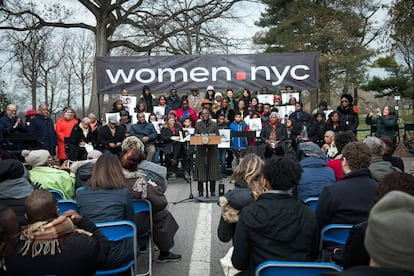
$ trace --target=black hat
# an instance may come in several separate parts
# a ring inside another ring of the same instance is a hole
[[[5,159],[7,160],[0,161],[0,181],[6,180],[9,179],[16,179],[24,176],[24,169],[23,164],[19,161],[15,159]]]
[[[347,94],[343,94],[341,97],[341,99],[344,98],[346,98],[351,105],[353,102],[353,97],[349,94],[345,93]]]
[[[143,92],[145,92],[145,90],[150,90],[150,87],[148,85],[144,85],[143,88]]]

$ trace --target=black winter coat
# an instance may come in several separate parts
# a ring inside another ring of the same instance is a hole
[[[351,104],[350,106],[349,106],[345,108],[343,106],[339,106],[337,107],[337,111],[339,111],[340,115],[340,120],[344,125],[345,130],[350,130],[356,133],[356,130],[359,124],[359,120],[358,113],[354,112],[353,107]]]

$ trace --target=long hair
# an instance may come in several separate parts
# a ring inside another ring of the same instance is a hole
[[[244,181],[248,183],[261,177],[264,164],[264,161],[257,155],[252,153],[247,155],[240,159],[240,161],[238,165],[235,169],[232,176],[232,179],[237,180]]]
[[[93,190],[102,189],[118,189],[126,187],[125,184],[125,180],[121,164],[117,156],[109,153],[107,153],[100,156],[97,161],[93,169],[91,180],[91,187]]]

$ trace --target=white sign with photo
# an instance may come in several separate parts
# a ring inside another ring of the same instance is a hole
[[[249,120],[249,129],[252,131],[256,131],[256,137],[260,137],[260,135],[262,128],[262,123],[261,118],[253,118]]]
[[[219,129],[219,131],[221,139],[221,143],[219,145],[218,143],[218,148],[223,148],[221,149],[230,148],[230,129]]]
[[[133,111],[134,113],[134,108],[136,107],[137,99],[135,96],[121,96],[120,99],[122,100],[124,108],[131,114]]]
[[[158,120],[160,121],[152,122],[152,123],[157,133],[157,134],[161,134],[161,128],[164,123],[164,121],[162,120]]]
[[[112,117],[116,117],[117,122],[119,122],[120,118],[120,116],[119,112],[117,113],[105,113],[105,121],[107,125],[108,123],[110,118]]]
[[[326,121],[329,119],[329,114],[335,110],[324,110],[323,112],[325,113]]]
[[[288,105],[291,98],[295,98],[296,100],[296,102],[300,100],[299,98],[299,94],[298,92],[290,93],[286,93],[286,92],[281,94],[282,98],[282,104],[284,104]]]
[[[268,103],[272,105],[274,104],[274,96],[271,94],[260,94],[262,95],[257,95],[257,97],[259,101],[259,103],[266,104],[264,103]]]
[[[153,109],[154,113],[157,117],[159,119],[163,117],[165,113],[165,106],[154,106]]]
[[[286,122],[286,118],[288,118],[295,110],[295,106],[291,105],[288,105],[284,106],[278,106],[279,110],[278,114],[280,119],[281,119],[281,123],[285,124]]]

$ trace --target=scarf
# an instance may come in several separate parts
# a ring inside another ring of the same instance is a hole
[[[20,240],[24,240],[24,244],[19,253],[23,256],[26,256],[31,249],[31,256],[34,257],[41,255],[54,255],[62,252],[59,242],[59,238],[75,232],[86,235],[90,237],[93,234],[81,229],[76,229],[72,221],[67,216],[61,216],[49,222],[47,221],[40,221],[30,225],[20,233]]]
[[[136,179],[136,180],[131,188],[132,191],[136,192],[141,193],[141,197],[144,199],[148,197],[147,187],[147,183],[155,187],[157,184],[150,180],[147,180],[147,177],[145,173],[144,173],[140,170],[136,171],[132,171],[132,172],[125,169],[123,169],[124,175],[126,179]]]

